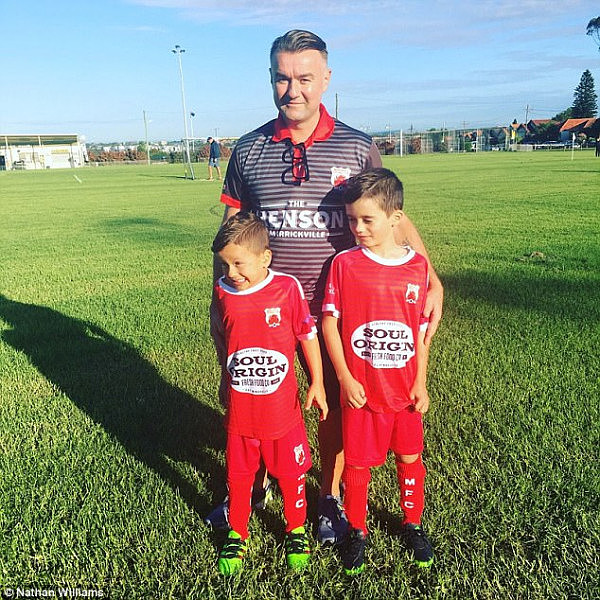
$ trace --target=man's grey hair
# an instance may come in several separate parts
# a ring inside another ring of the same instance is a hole
[[[271,61],[275,55],[282,52],[295,53],[307,50],[318,50],[327,62],[328,55],[326,43],[320,37],[313,33],[305,30],[291,30],[283,35],[275,39],[272,45],[270,53]]]

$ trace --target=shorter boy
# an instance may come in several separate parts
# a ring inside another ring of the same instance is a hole
[[[300,284],[294,277],[269,270],[271,258],[268,229],[255,214],[240,212],[223,224],[215,237],[212,247],[224,274],[215,284],[215,302],[222,324],[223,344],[216,344],[217,348],[225,348],[218,356],[226,386],[226,418],[227,440],[226,455],[230,533],[219,555],[218,568],[225,575],[233,574],[241,568],[247,544],[253,482],[261,460],[278,482],[281,491],[286,525],[286,559],[289,568],[300,569],[308,563],[310,552],[305,526],[306,517],[305,473],[312,467],[309,448],[299,400],[294,365],[296,345],[299,341],[307,361],[311,380],[304,409],[316,403],[325,420],[327,413],[321,359],[315,326]]]
[[[367,530],[367,501],[371,467],[384,464],[389,449],[394,452],[400,491],[400,504],[404,514],[403,535],[419,566],[430,566],[433,560],[433,551],[421,524],[424,501],[425,469],[422,462],[423,436],[422,416],[428,409],[429,401],[426,383],[428,348],[424,342],[427,322],[423,315],[428,279],[426,259],[411,249],[396,242],[394,232],[403,217],[403,186],[394,173],[386,169],[372,169],[349,179],[345,185],[346,213],[358,246],[334,256],[329,273],[323,307],[323,330],[328,351],[340,382],[345,463],[343,478],[345,485],[345,509],[351,528],[341,552],[346,574],[353,575],[363,572]]]

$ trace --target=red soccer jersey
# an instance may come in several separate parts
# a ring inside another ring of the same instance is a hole
[[[373,412],[396,412],[413,403],[410,399],[410,390],[416,375],[416,345],[419,329],[428,326],[423,314],[428,282],[427,264],[426,259],[412,250],[403,258],[396,260],[384,259],[364,248],[356,247],[339,254],[333,260],[326,285],[323,311],[341,319],[341,335],[346,362],[352,375],[364,386],[367,397],[367,405]]]
[[[316,329],[300,284],[294,277],[270,270],[267,279],[248,290],[238,291],[228,286],[222,277],[217,283],[215,289],[218,309],[224,325],[227,354],[227,375],[229,379],[226,424],[228,432],[259,439],[279,439],[302,420],[294,363],[297,340],[308,339],[316,336]]]

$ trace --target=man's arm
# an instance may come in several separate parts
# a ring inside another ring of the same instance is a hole
[[[341,397],[351,408],[360,408],[365,405],[367,398],[362,384],[353,377],[347,365],[344,354],[343,346],[338,327],[338,319],[330,314],[324,313],[322,320],[322,330],[328,353],[340,384]]]
[[[429,271],[429,278],[428,293],[424,312],[425,316],[429,318],[429,325],[425,337],[425,344],[429,344],[437,329],[442,316],[444,292],[442,284],[429,258],[427,251],[417,230],[405,214],[397,230],[396,236],[396,241],[400,244],[407,244],[425,257],[428,263]],[[369,153],[366,168],[376,168],[382,166],[381,156],[374,142],[373,141]]]
[[[444,291],[443,286],[430,260],[424,244],[416,228],[405,213],[401,220],[395,234],[396,241],[400,244],[408,244],[416,251],[424,256],[427,260],[429,271],[429,282],[426,302],[424,312],[424,316],[430,320],[424,341],[427,346],[429,344],[437,329],[442,315]]]
[[[428,366],[429,346],[425,344],[425,336],[424,332],[419,332],[417,343],[417,350],[416,354],[417,366],[417,371],[414,382],[411,388],[410,394],[411,400],[415,400],[415,410],[425,415],[429,408],[429,398],[426,383],[427,370]]]
[[[231,217],[238,213],[242,209],[236,208],[225,204],[225,208],[222,220],[220,225],[222,225],[228,221]],[[221,268],[218,259],[215,254],[213,257],[213,285],[221,276]]]
[[[315,337],[311,339],[304,339],[300,341],[300,345],[307,364],[310,376],[310,383],[304,408],[307,410],[315,403],[321,413],[320,420],[323,421],[327,418],[328,408],[323,381],[323,374],[322,359],[318,339]]]
[[[223,324],[216,306],[214,294],[214,285],[221,275],[221,268],[219,258],[215,253],[213,256],[213,295],[209,309],[210,329],[211,336],[213,340],[218,360],[223,369],[226,357],[225,338]],[[226,206],[221,225],[235,214],[241,210],[230,206]]]

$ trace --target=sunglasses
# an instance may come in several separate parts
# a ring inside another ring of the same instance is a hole
[[[309,181],[309,168],[306,156],[306,149],[304,143],[294,145],[288,141],[288,145],[282,154],[282,163],[290,165],[282,172],[281,179],[282,183],[286,185],[300,185],[302,181]]]

